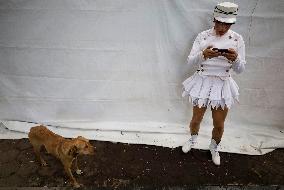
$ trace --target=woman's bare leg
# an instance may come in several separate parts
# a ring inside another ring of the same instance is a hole
[[[224,130],[224,123],[228,112],[228,108],[226,107],[225,106],[224,110],[220,107],[219,107],[216,109],[211,108],[212,112],[213,124],[214,127],[212,131],[212,139],[214,139],[218,145],[220,143]]]
[[[205,112],[207,108],[208,107],[203,107],[199,108],[198,106],[193,106],[193,113],[191,121],[189,126],[191,134],[192,135],[197,135],[199,131],[200,127],[200,124],[203,118]]]
[[[182,147],[182,151],[185,153],[189,152],[194,145],[195,145],[197,141],[197,137],[199,130],[201,121],[202,121],[204,114],[206,110],[206,107],[203,107],[199,108],[198,106],[194,106],[193,109],[193,115],[189,126],[191,134],[191,136],[189,140],[185,142],[185,143]]]

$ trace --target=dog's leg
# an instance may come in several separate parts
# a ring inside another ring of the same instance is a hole
[[[40,154],[40,150],[42,145],[39,145],[35,143],[30,143],[34,146],[33,147],[36,157],[36,159],[40,162],[41,166],[47,166],[47,164],[43,158],[42,158]]]
[[[78,175],[82,174],[83,172],[78,168],[77,157],[75,157],[74,164],[76,172]]]
[[[71,161],[67,161],[63,162],[63,163],[65,171],[67,174],[70,180],[70,181],[75,188],[79,188],[80,186],[80,185],[73,176],[71,171],[72,161],[70,162]]]

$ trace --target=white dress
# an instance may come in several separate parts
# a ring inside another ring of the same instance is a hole
[[[198,65],[199,67],[197,71],[192,76],[188,78],[182,83],[184,88],[182,96],[188,96],[194,106],[218,108],[220,105],[224,110],[225,106],[229,108],[233,105],[235,101],[238,101],[239,91],[238,93],[239,87],[230,75],[232,70],[239,74],[244,71],[246,62],[245,59],[245,45],[242,36],[231,30],[222,36],[217,36],[213,28],[199,33],[195,40],[191,51],[187,60],[189,65]],[[238,54],[237,59],[233,62],[228,61],[225,57],[221,56],[208,59],[204,59],[202,51],[210,45],[214,48],[224,49],[233,48]]]

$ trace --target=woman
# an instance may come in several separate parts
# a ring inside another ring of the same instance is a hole
[[[238,5],[229,2],[225,2],[217,5],[214,10],[214,28],[199,33],[194,42],[192,49],[188,58],[188,64],[193,65],[198,65],[199,67],[195,74],[187,79],[183,83],[184,89],[183,96],[189,96],[190,99],[193,105],[193,115],[189,126],[191,135],[188,141],[182,147],[183,152],[186,153],[196,144],[201,121],[207,108],[211,107],[213,122],[213,126],[211,143],[209,147],[214,164],[220,165],[220,157],[218,152],[218,148],[224,131],[224,123],[229,109],[235,101],[238,101],[238,86],[232,78],[231,75],[231,70],[240,73],[245,69],[245,46],[242,36],[231,30],[230,29],[231,25],[235,23],[238,9]]]

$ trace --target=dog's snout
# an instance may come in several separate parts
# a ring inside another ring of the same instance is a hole
[[[91,145],[90,144],[86,150],[85,150],[87,154],[93,155],[95,152],[95,147]]]
[[[96,147],[93,147],[91,150],[91,155],[94,155]]]

